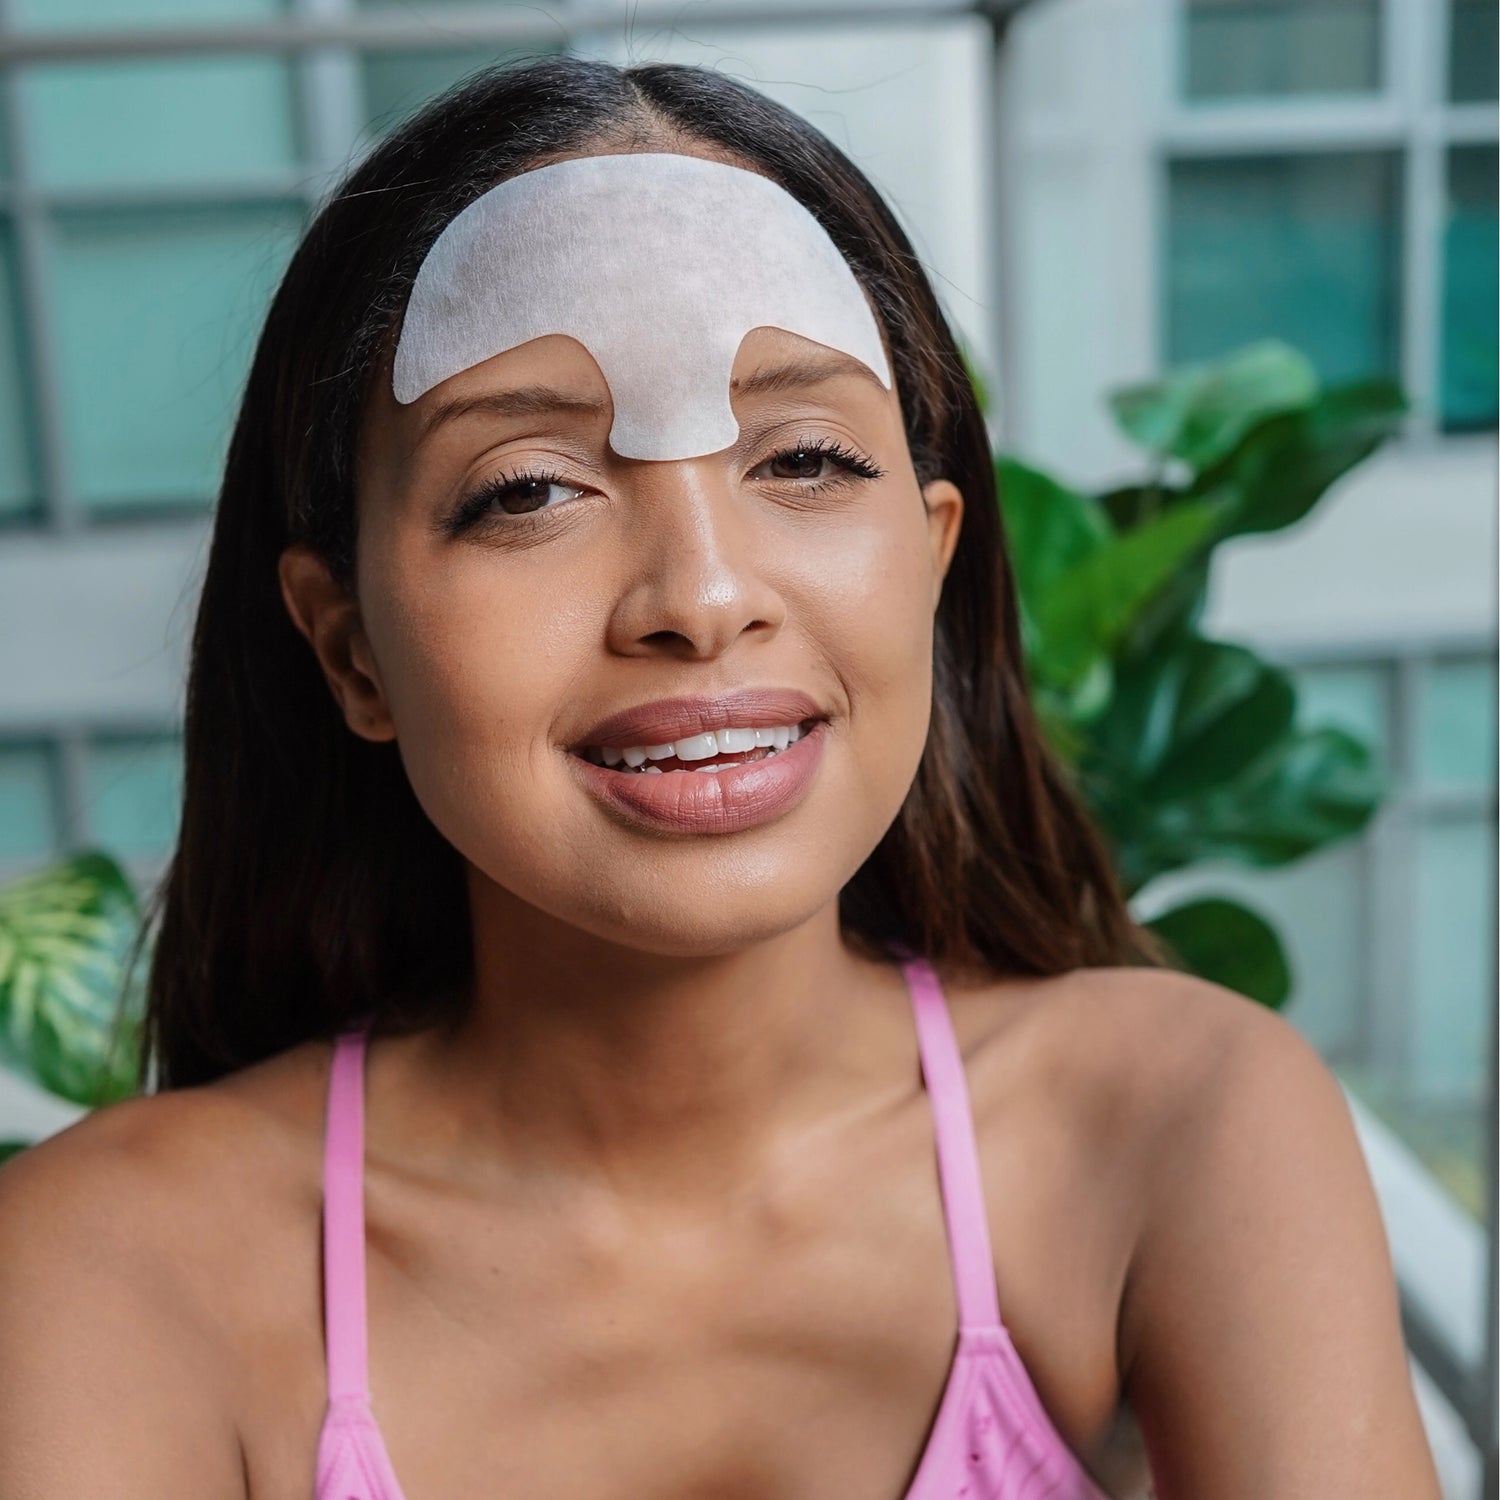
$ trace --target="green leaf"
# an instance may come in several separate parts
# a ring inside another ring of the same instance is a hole
[[[139,927],[140,913],[133,889],[119,864],[100,851],[85,851],[0,889],[0,1061],[61,1098],[91,1107],[129,1096],[137,1088],[133,1062],[139,1022],[138,1007],[127,1003],[119,1044],[111,1048],[126,955]]]
[[[1220,360],[1183,365],[1161,380],[1117,388],[1109,394],[1109,404],[1123,432],[1158,458],[1175,457],[1198,470],[1217,462],[1233,448],[1253,425],[1271,414],[1306,407],[1317,397],[1318,380],[1312,363],[1297,350],[1275,339],[1249,345]]]
[[[1062,571],[1103,547],[1112,539],[1113,529],[1097,504],[1041,473],[1012,458],[999,457],[994,465],[1010,563],[1022,601],[1034,609],[1039,607],[1048,586]]]
[[[1131,895],[1156,876],[1206,861],[1225,859],[1254,867],[1282,866],[1364,829],[1386,790],[1368,747],[1339,729],[1293,730],[1233,780],[1194,797],[1155,803],[1143,794],[1141,784],[1088,763],[1080,778],[1091,786],[1091,803],[1116,846],[1122,886]]]
[[[1161,938],[1191,972],[1275,1009],[1282,1007],[1290,994],[1292,982],[1289,963],[1277,934],[1264,918],[1235,901],[1217,897],[1205,897],[1181,904],[1145,925]]]
[[[1143,800],[1162,801],[1183,797],[1232,778],[1289,729],[1295,709],[1295,692],[1287,675],[1268,666],[1245,647],[1189,635],[1117,675],[1115,699],[1097,737],[1100,756],[1116,773],[1138,781]]]
[[[25,1140],[0,1140],[0,1163],[28,1148],[33,1143]]]
[[[1220,522],[1224,510],[1219,502],[1202,501],[1180,506],[1093,551],[1056,575],[1037,601],[1035,610],[1042,646],[1039,663],[1042,676],[1052,683],[1069,687],[1083,680],[1100,656],[1111,654],[1144,607],[1203,546]]]
[[[1232,784],[1215,788],[1199,800],[1196,808],[1204,858],[1229,857],[1254,866],[1281,865],[1360,832],[1371,819],[1387,788],[1369,747],[1341,729],[1326,727],[1291,733]]]
[[[1305,517],[1331,485],[1400,430],[1407,403],[1398,384],[1383,378],[1349,383],[1329,390],[1306,409],[1276,415],[1256,425],[1237,447],[1199,475],[1189,492],[1232,492],[1238,499],[1225,531],[1226,536],[1270,532],[1293,524]]]

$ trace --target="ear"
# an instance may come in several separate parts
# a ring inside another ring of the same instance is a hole
[[[323,558],[310,547],[295,545],[284,549],[277,563],[282,596],[294,624],[310,644],[350,730],[371,742],[395,739],[395,729],[356,600],[332,576]]]
[[[937,479],[922,487],[922,492],[927,518],[933,570],[932,608],[936,610],[944,580],[959,536],[964,504],[962,493],[950,480]]]

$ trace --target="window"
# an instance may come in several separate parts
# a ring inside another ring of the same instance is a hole
[[[1280,336],[1308,353],[1326,382],[1400,371],[1399,316],[1399,160],[1389,152],[1339,153],[1188,159],[1172,163],[1169,181],[1169,243],[1164,264],[1167,281],[1167,353],[1171,362],[1210,357],[1261,337]]]
[[[50,736],[0,737],[0,882],[85,846],[98,846],[129,868],[141,882],[159,872],[175,840],[181,800],[181,742],[175,730],[105,727],[61,730]]]
[[[245,49],[159,57],[87,55],[0,63],[0,86],[10,97],[0,123],[20,128],[0,135],[0,524],[66,528],[173,516],[200,521],[213,504],[232,419],[266,305],[322,189],[367,143],[469,71],[521,50],[493,45],[455,45],[407,50],[309,44],[267,54]],[[383,8],[350,0],[331,8],[290,0],[132,0],[123,19],[128,25],[302,20]],[[123,24],[119,0],[10,0],[0,30],[80,34]],[[558,50],[561,41],[551,36],[524,48],[528,54]],[[405,0],[384,10],[400,16],[420,0]]]
[[[1446,213],[1443,236],[1443,275],[1441,401],[1442,426],[1451,431],[1496,427],[1500,363],[1497,359],[1497,323],[1500,319],[1497,279],[1500,275],[1500,228],[1497,224],[1497,175],[1500,171],[1500,154],[1495,146],[1465,145],[1451,148],[1447,154]]]
[[[1382,17],[1377,0],[1188,0],[1183,39],[1184,91],[1192,99],[1367,92],[1379,86]]]
[[[1494,100],[1497,96],[1497,20],[1500,15],[1494,0],[1451,0],[1449,20],[1448,80],[1449,98],[1456,103]]]
[[[1328,382],[1388,374],[1398,379],[1412,403],[1411,434],[1492,431],[1497,424],[1496,285],[1500,275],[1496,222],[1496,0],[1176,0],[1179,86],[1163,117],[1159,324],[1160,362],[1215,356],[1254,338],[1277,335],[1305,349]]]

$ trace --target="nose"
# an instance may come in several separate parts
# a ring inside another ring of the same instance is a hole
[[[610,646],[623,655],[669,651],[684,657],[714,658],[748,630],[773,635],[784,620],[785,603],[775,579],[774,539],[754,494],[736,492],[720,454],[716,460],[639,461],[633,504],[628,507],[634,534],[621,560],[623,583],[610,623]]]

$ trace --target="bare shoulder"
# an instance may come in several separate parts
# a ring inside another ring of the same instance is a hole
[[[0,1450],[11,1458],[0,1475],[0,1500],[96,1491],[130,1497],[176,1493],[242,1498],[245,1486],[236,1417],[236,1286],[245,1286],[257,1250],[242,1232],[248,1215],[269,1228],[284,1214],[295,1127],[278,1093],[280,1062],[258,1078],[135,1098],[94,1111],[0,1166]]]
[[[1144,1434],[1158,1492],[1227,1500],[1317,1494],[1328,1497],[1437,1497],[1437,1485],[1409,1378],[1392,1263],[1373,1186],[1340,1084],[1310,1043],[1283,1016],[1191,975],[1145,969],[1074,971],[1037,984],[1014,1024],[1031,1029],[1032,1047],[1100,1162],[1124,1162],[1133,1208],[1118,1324],[1118,1358],[1127,1397]]]
[[[1098,1132],[1118,1145],[1125,1139],[1156,1145],[1183,1123],[1183,1116],[1214,1097],[1226,1067],[1254,1067],[1251,1057],[1289,1051],[1301,1053],[1304,1064],[1322,1070],[1321,1062],[1288,1021],[1233,991],[1188,974],[1153,968],[1100,967],[1037,978],[1007,979],[955,992],[953,1012],[976,1088],[976,1107],[1004,1072],[1022,1074],[1027,1084],[1057,1103],[1084,1133]],[[1021,1079],[1009,1078],[1011,1092]]]

